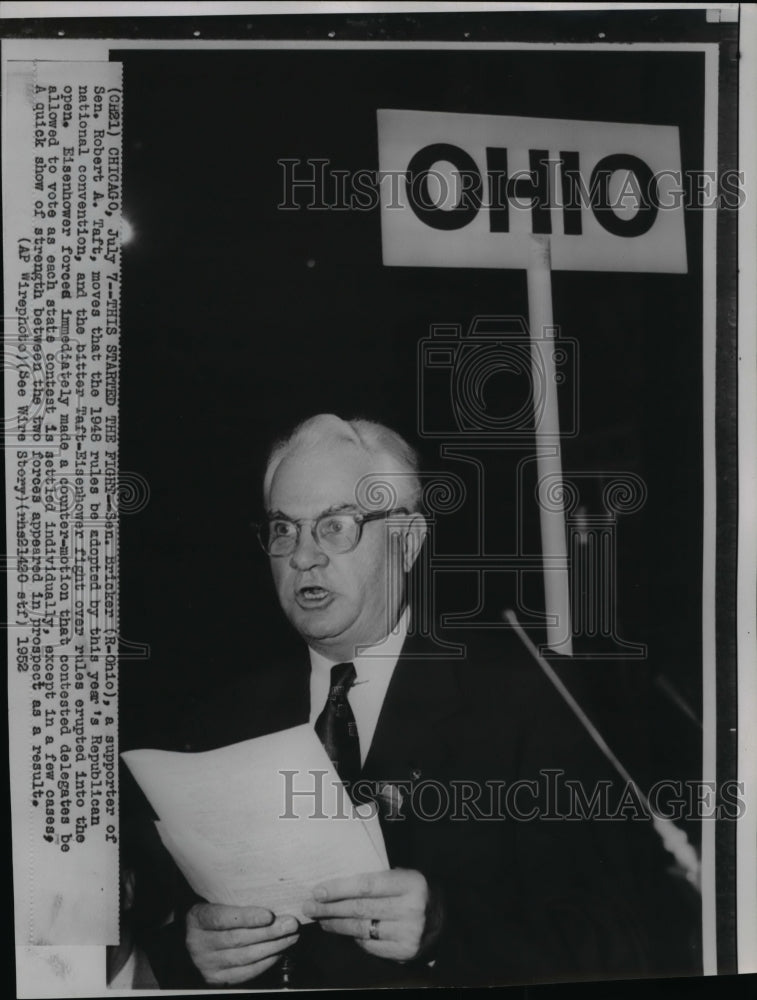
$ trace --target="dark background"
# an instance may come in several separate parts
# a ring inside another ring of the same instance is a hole
[[[124,289],[121,390],[121,468],[144,475],[152,491],[147,509],[121,520],[122,635],[150,646],[149,659],[124,659],[121,684],[122,747],[176,745],[185,735],[178,720],[214,687],[266,657],[299,649],[276,605],[266,560],[250,526],[261,514],[260,485],[265,454],[272,440],[305,416],[324,411],[383,420],[420,445],[427,468],[454,471],[473,487],[469,466],[439,457],[439,441],[418,441],[418,345],[434,322],[467,325],[475,315],[527,314],[525,271],[383,267],[378,211],[283,211],[283,158],[325,158],[335,170],[377,169],[376,108],[389,107],[678,125],[684,171],[702,169],[703,56],[698,53],[255,51],[193,54],[165,52],[112,54],[125,63],[124,212],[136,232],[123,254]],[[618,632],[624,639],[648,646],[645,660],[585,662],[571,670],[639,781],[700,775],[700,731],[657,686],[662,676],[698,717],[701,713],[702,359],[701,212],[687,214],[688,275],[554,272],[554,314],[564,336],[578,341],[578,376],[561,389],[561,404],[578,395],[580,433],[564,443],[565,471],[595,473],[596,488],[583,497],[588,514],[600,514],[599,490],[613,470],[637,473],[649,489],[645,508],[618,520]],[[519,527],[527,547],[538,549],[537,511],[526,480],[525,517],[516,522],[516,462],[528,449],[487,459],[487,551],[514,552]],[[441,553],[470,551],[478,504],[468,504],[455,514],[437,517],[436,548]],[[492,622],[517,601],[513,574],[488,577],[481,620]],[[475,576],[447,573],[437,612],[475,609]],[[494,413],[512,398],[522,398],[523,385],[495,376],[485,386]],[[526,582],[527,605],[538,613],[544,599],[537,575]],[[451,405],[442,375],[429,400],[436,415]],[[585,640],[577,649],[601,655],[603,648]]]

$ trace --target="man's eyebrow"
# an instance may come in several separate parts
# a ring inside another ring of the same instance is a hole
[[[357,504],[353,502],[346,502],[339,504],[334,504],[322,511],[317,517],[321,517],[336,513],[348,511],[356,511],[359,509]],[[280,510],[276,509],[266,511],[268,518],[286,520],[294,522],[295,520]]]
[[[347,511],[356,511],[358,508],[357,504],[350,502],[345,502],[347,503],[335,504],[324,510],[320,516]]]

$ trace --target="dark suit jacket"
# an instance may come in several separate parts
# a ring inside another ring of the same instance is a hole
[[[404,819],[381,818],[391,866],[419,869],[444,900],[444,931],[432,955],[404,965],[368,956],[351,940],[322,932],[317,924],[306,926],[293,953],[293,985],[323,986],[429,984],[459,985],[515,983],[654,975],[663,973],[654,945],[656,934],[654,884],[662,869],[659,849],[648,822],[565,819],[564,779],[580,782],[588,799],[601,779],[614,782],[609,801],[618,801],[623,788],[560,697],[515,638],[504,632],[463,635],[467,654],[461,659],[448,658],[429,640],[409,636],[391,681],[361,777],[402,788]],[[259,668],[249,679],[206,708],[194,731],[191,750],[211,749],[309,721],[309,663],[306,651],[299,662]],[[186,988],[202,984],[183,947],[183,920],[156,937],[150,957],[162,987]],[[539,815],[529,819],[510,816],[495,790],[526,780],[515,802],[523,814],[539,809]],[[278,969],[248,985],[266,987],[278,985]]]

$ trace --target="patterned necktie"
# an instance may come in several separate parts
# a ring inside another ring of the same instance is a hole
[[[349,691],[356,678],[356,672],[353,662],[335,664],[331,670],[331,685],[326,704],[315,723],[315,730],[342,781],[348,786],[359,778],[361,766],[359,738],[355,718],[347,697]]]

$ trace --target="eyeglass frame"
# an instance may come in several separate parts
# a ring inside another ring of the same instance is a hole
[[[299,543],[301,535],[301,525],[310,522],[311,526],[311,534],[315,543],[321,551],[328,555],[344,555],[348,554],[356,549],[363,537],[363,526],[367,523],[390,517],[396,514],[411,515],[411,511],[404,507],[397,507],[388,510],[364,513],[341,510],[322,513],[315,518],[292,519],[283,517],[277,518],[268,518],[263,522],[255,523],[256,534],[263,551],[272,558],[285,558],[292,555]],[[343,551],[330,552],[323,548],[316,534],[316,526],[324,518],[346,516],[353,518],[357,524],[358,530],[356,541],[350,548]],[[292,549],[286,553],[276,554],[272,553],[264,543],[260,533],[264,527],[272,521],[287,521],[296,526],[297,530]]]

